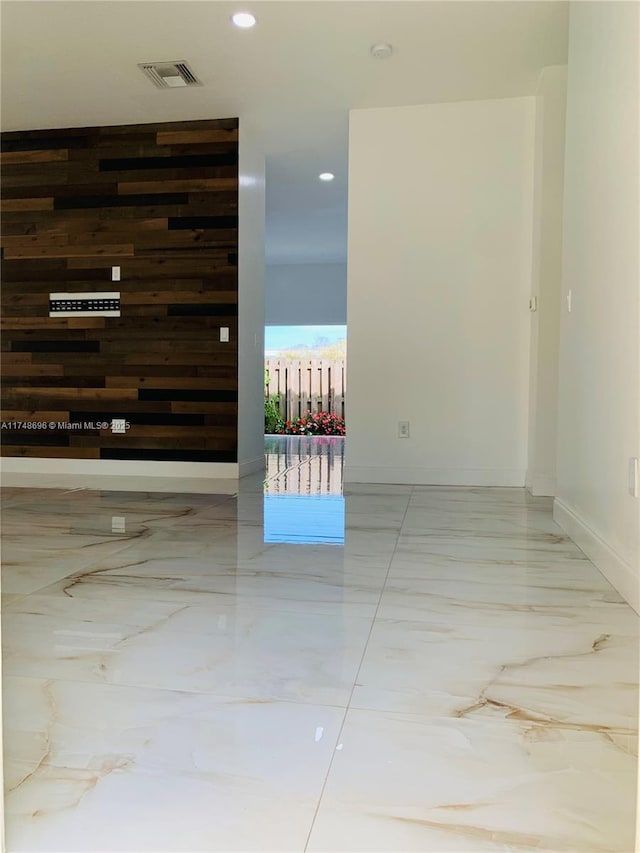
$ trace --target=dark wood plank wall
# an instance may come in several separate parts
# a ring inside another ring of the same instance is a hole
[[[7,133],[2,135],[2,454],[8,456],[237,462],[237,360],[238,120],[225,120]],[[48,318],[50,291],[121,291],[121,318]],[[123,436],[109,430],[83,427],[121,417],[132,425]],[[56,424],[55,428],[12,428],[18,422]],[[219,327],[230,327],[230,343],[219,343]],[[111,282],[111,266],[121,267],[121,282]],[[57,425],[66,422],[83,425],[69,429]]]

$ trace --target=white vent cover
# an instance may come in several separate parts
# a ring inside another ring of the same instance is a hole
[[[146,63],[141,63],[137,65],[152,81],[157,88],[167,89],[168,88],[178,88],[190,86],[201,86],[203,85],[194,74],[186,61],[181,61]]]

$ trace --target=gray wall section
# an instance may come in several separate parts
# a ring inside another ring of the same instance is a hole
[[[315,325],[346,324],[346,293],[347,271],[346,264],[333,263],[329,264],[295,264],[266,266],[266,305],[265,320],[267,325]]]

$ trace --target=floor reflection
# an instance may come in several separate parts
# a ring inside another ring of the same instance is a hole
[[[178,495],[163,476],[151,491],[148,480],[131,476],[125,489],[113,475],[111,489],[2,489],[2,665],[6,849],[12,853],[285,853],[423,853],[427,851],[625,853],[633,850],[637,771],[638,617],[552,519],[552,501],[516,488],[441,487],[347,483],[344,521],[341,490],[343,447],[342,439],[268,438],[268,478],[260,471],[235,483],[231,495],[220,481],[191,478]],[[314,544],[337,532],[345,544]]]
[[[264,543],[329,544],[344,544],[345,526],[345,504],[342,492],[342,480],[344,457],[344,437],[267,436],[265,440]]]

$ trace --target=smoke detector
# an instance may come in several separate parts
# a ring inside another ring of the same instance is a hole
[[[190,86],[203,86],[201,82],[195,75],[186,61],[182,61],[147,63],[139,63],[138,66],[151,80],[157,88],[167,89],[168,88],[180,88]]]
[[[371,56],[376,59],[385,59],[391,56],[393,49],[391,45],[387,43],[380,43],[372,46],[370,50]]]

